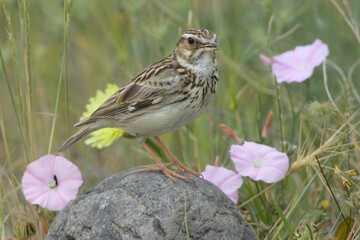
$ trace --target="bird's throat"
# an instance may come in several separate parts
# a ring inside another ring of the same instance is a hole
[[[181,56],[177,56],[177,60],[180,65],[185,68],[189,71],[193,73],[197,76],[206,79],[210,77],[216,70],[217,64],[217,62],[215,58],[215,52],[211,52],[207,51],[208,52],[202,52],[198,57],[194,59],[190,59],[190,60]]]

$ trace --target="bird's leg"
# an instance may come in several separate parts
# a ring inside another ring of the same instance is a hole
[[[172,180],[175,181],[175,177],[184,181],[188,181],[191,180],[187,178],[183,176],[182,176],[175,172],[168,169],[165,164],[160,161],[160,160],[153,152],[148,146],[145,142],[141,142],[140,144],[144,147],[149,154],[153,157],[157,164],[157,166],[151,166],[143,170],[146,171],[150,171],[159,170],[163,171],[166,176]]]
[[[143,167],[147,167],[138,171],[154,171],[161,170],[159,166],[156,164],[151,164],[153,165],[148,165]],[[166,167],[169,166],[174,166],[170,164],[172,163],[163,163]]]
[[[172,166],[176,166],[180,171],[185,172],[192,174],[196,176],[201,176],[201,174],[197,172],[190,169],[184,165],[180,163],[180,162],[174,155],[165,145],[159,137],[154,137],[154,138],[161,146],[171,159],[172,160],[171,165]]]

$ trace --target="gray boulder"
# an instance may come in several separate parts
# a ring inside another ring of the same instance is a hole
[[[194,181],[185,182],[181,180],[174,182],[168,178],[161,172],[135,172],[128,170],[109,177],[70,203],[57,215],[48,232],[46,240],[61,239],[66,240],[83,239],[177,239],[187,239],[187,232],[190,239],[250,239],[256,239],[255,233],[251,226],[245,221],[236,206],[219,188],[203,179],[188,174],[184,175]]]

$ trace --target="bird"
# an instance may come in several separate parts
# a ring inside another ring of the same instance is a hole
[[[215,94],[218,81],[217,61],[215,52],[218,48],[216,35],[207,29],[195,28],[186,30],[181,36],[171,54],[163,59],[147,67],[116,92],[88,117],[73,125],[82,128],[62,144],[57,151],[59,153],[64,151],[76,142],[92,132],[105,127],[119,128],[131,135],[135,136],[137,140],[154,159],[156,163],[144,170],[148,171],[160,170],[173,181],[177,178],[185,181],[190,180],[179,173],[178,171],[200,176],[200,174],[183,165],[165,145],[158,136],[178,129],[192,122],[204,112]],[[145,142],[148,137],[153,137],[160,145],[171,159],[172,163],[163,163]],[[168,169],[169,165],[177,167],[178,172]]]

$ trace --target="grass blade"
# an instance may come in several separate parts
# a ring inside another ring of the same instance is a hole
[[[287,220],[282,211],[278,205],[278,204],[274,202],[274,206],[276,210],[280,216],[280,217],[287,229],[292,240],[294,237],[294,233],[293,229],[290,224]]]
[[[34,133],[33,126],[34,128],[33,121],[33,114],[32,116],[33,109],[32,88],[31,71],[31,67],[30,40],[30,26],[29,5],[29,0],[25,0],[24,5],[25,24],[25,28],[26,52],[24,60],[25,62],[25,76],[27,87],[27,97],[26,101],[27,105],[27,109],[29,138],[31,149],[31,160],[35,160],[35,142]]]
[[[15,113],[16,119],[17,124],[19,129],[21,140],[22,141],[25,152],[25,157],[27,160],[28,162],[28,151],[25,140],[24,134],[22,130],[22,128],[19,117],[18,118],[17,110],[14,97],[12,91],[9,80],[7,74],[5,65],[1,49],[0,50],[0,54],[1,62],[3,70],[6,83],[11,100],[12,105]]]
[[[70,13],[72,1],[70,0],[65,0],[64,13],[64,61],[65,61],[64,65],[65,91],[65,101],[66,109],[65,113],[66,123],[66,137],[70,136],[70,129],[69,110],[69,98],[68,87],[69,89],[68,82],[68,59],[67,55],[68,49],[68,33],[70,17]]]
[[[184,217],[185,225],[187,237],[187,240],[190,240],[189,231],[188,231],[187,216],[187,210],[186,199],[185,197],[184,212],[185,210]]]
[[[53,119],[51,131],[49,143],[48,150],[48,154],[52,153],[51,152],[53,139],[55,129],[57,114],[59,102],[62,78],[63,69],[64,65],[65,53],[64,54],[62,60],[60,71],[60,74],[58,83],[58,87],[56,99],[54,114],[54,118]]]
[[[284,140],[283,125],[283,118],[280,101],[281,99],[280,100],[279,86],[275,76],[274,75],[274,79],[276,90],[276,99],[278,110],[279,125],[280,137],[281,147],[281,151],[284,152],[286,151],[284,144]]]
[[[8,33],[8,37],[11,44],[12,53],[12,57],[15,73],[16,79],[16,83],[18,94],[20,109],[20,114],[21,122],[24,123],[23,115],[24,111],[23,106],[23,101],[21,92],[20,79],[19,75],[19,71],[16,59],[16,50],[14,37],[12,29],[11,21],[10,16],[7,10],[6,0],[3,0],[3,9],[4,13],[7,23]]]

